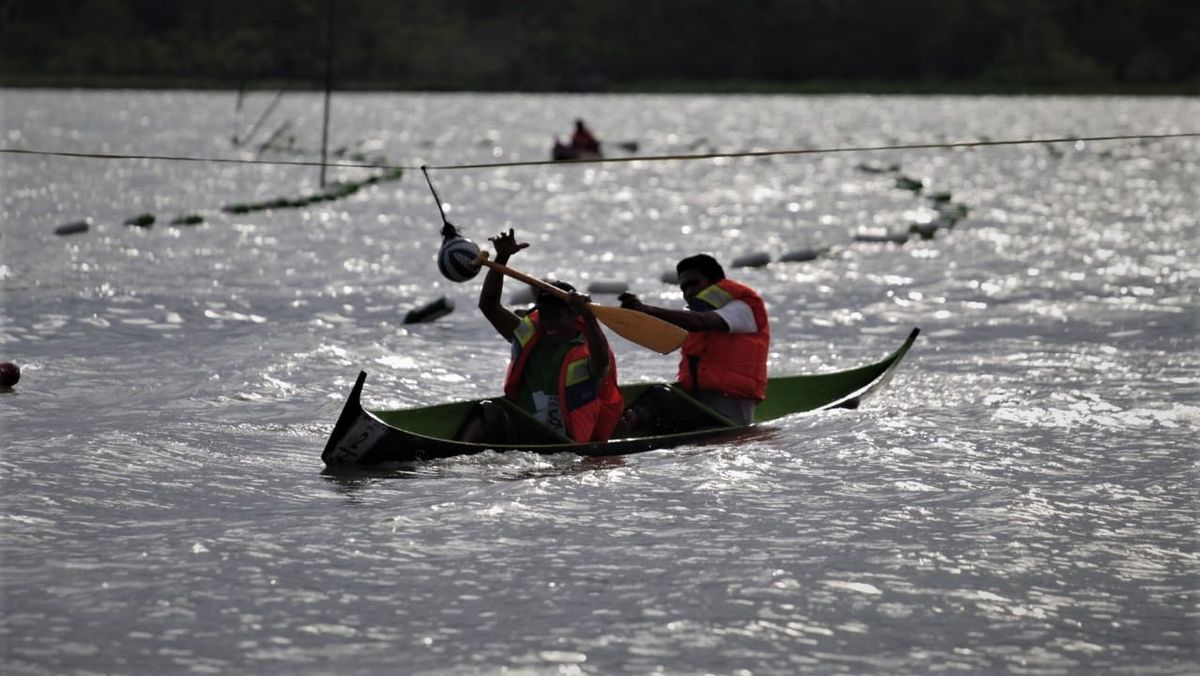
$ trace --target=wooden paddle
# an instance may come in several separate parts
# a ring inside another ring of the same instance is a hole
[[[687,331],[668,322],[644,313],[619,307],[606,306],[589,303],[589,309],[596,315],[597,319],[616,333],[633,342],[663,354],[667,354],[679,348],[688,335]],[[472,265],[485,266],[566,300],[570,297],[567,292],[539,279],[490,260],[488,251],[483,251],[472,261]]]

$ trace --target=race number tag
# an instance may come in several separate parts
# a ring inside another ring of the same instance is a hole
[[[557,395],[548,395],[541,391],[533,391],[533,397],[535,408],[534,418],[562,435],[566,436],[566,426],[559,405]]]
[[[385,426],[366,415],[360,415],[334,448],[331,459],[333,464],[354,464],[371,450],[377,441],[383,437],[386,431]]]

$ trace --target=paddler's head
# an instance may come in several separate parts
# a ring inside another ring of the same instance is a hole
[[[540,325],[544,333],[546,340],[552,343],[559,343],[573,339],[580,334],[579,319],[579,313],[570,306],[567,301],[554,294],[547,291],[539,291],[535,298],[535,309],[539,312]],[[550,281],[551,285],[569,293],[574,292],[575,288],[566,282],[558,281]]]
[[[678,282],[685,299],[690,306],[693,298],[700,292],[719,281],[725,279],[725,273],[722,267],[715,258],[707,254],[698,254],[681,260],[677,265]]]

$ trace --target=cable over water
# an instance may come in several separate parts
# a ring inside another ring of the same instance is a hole
[[[894,150],[947,149],[996,146],[1145,139],[1158,139],[1200,136],[1200,132],[1184,133],[1061,137],[1041,139],[988,140],[942,143],[905,144],[772,150],[724,153],[674,154],[580,160],[553,160],[445,165],[427,165],[431,169],[454,170],[561,164],[612,163],[658,161],[679,161],[724,158],[744,158],[795,155],[871,152]]]
[[[1160,134],[1137,134],[1057,137],[1034,139],[983,140],[941,143],[894,144],[865,146],[853,146],[800,149],[782,149],[755,151],[668,154],[577,160],[539,160],[454,164],[398,165],[349,162],[323,162],[304,160],[273,160],[157,155],[75,152],[36,149],[2,148],[0,153],[22,155],[112,160],[138,160],[298,166],[417,170],[424,166],[429,169],[451,170],[490,169],[558,164],[564,165],[601,164],[664,161],[687,161],[722,158],[741,158],[907,150],[948,149],[1126,140],[1155,140],[1179,138],[1200,137],[1200,132],[1179,132]]]

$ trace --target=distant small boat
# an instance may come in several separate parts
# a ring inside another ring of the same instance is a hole
[[[549,454],[568,452],[586,456],[624,455],[700,442],[736,438],[754,429],[762,423],[793,414],[836,408],[856,408],[863,399],[886,384],[920,332],[914,328],[901,347],[881,360],[861,367],[829,373],[769,378],[766,399],[756,407],[754,423],[748,426],[734,426],[699,402],[692,401],[695,406],[711,415],[713,426],[679,433],[609,439],[605,442],[574,443],[564,438],[560,443],[501,446],[457,441],[454,435],[479,400],[462,401],[405,409],[368,411],[362,407],[360,397],[367,374],[361,371],[320,457],[330,467],[418,461],[473,454],[488,450],[513,450]],[[637,383],[620,387],[626,402],[632,402],[643,391],[656,383]],[[515,405],[509,410],[512,415],[529,417]],[[498,397],[492,400],[503,405],[508,401]]]
[[[553,160],[558,161],[585,160],[590,160],[603,159],[603,152],[595,151],[583,150],[556,140],[552,149],[551,155]]]

